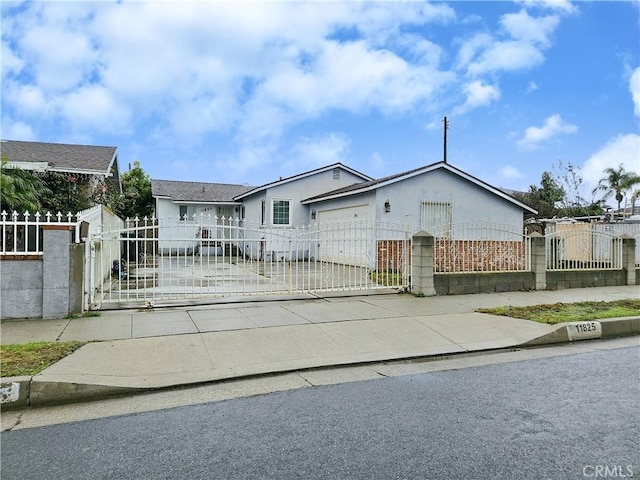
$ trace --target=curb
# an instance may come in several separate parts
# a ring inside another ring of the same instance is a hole
[[[90,384],[83,384],[59,382],[38,381],[35,377],[25,376],[21,377],[6,377],[1,379],[0,388],[0,403],[3,410],[7,410],[84,402],[131,394],[138,394],[154,391],[193,386],[198,384],[179,384],[158,388],[148,388],[120,387]],[[529,347],[560,343],[568,343],[576,341],[627,336],[640,335],[640,316],[565,323],[558,325],[554,331],[513,347]],[[363,362],[352,362],[328,366],[342,367]],[[271,375],[285,372],[270,372],[263,375]],[[404,360],[415,360],[415,356]],[[233,380],[235,378],[228,378],[223,381]],[[403,358],[396,358],[393,360],[403,360]]]
[[[575,341],[638,335],[640,334],[640,316],[633,316],[589,321],[569,322],[559,324],[555,330],[549,333],[531,340],[520,345],[524,347],[531,346],[537,346],[558,343],[566,343]]]

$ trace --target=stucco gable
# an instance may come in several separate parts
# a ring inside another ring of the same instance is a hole
[[[239,200],[264,191],[268,189],[303,179],[315,175],[337,169],[347,172],[362,179],[363,181],[367,182],[372,180],[372,178],[340,163],[337,163],[312,170],[293,176],[277,180],[252,189],[235,197],[235,200]]]
[[[538,212],[502,191],[471,175],[445,162],[437,162],[425,166],[382,178],[345,187],[304,199],[301,203],[306,205],[325,200],[341,198],[375,190],[384,186],[391,185],[419,175],[427,174],[436,170],[443,169],[470,182],[487,191],[505,200],[514,204],[523,209],[532,213]]]

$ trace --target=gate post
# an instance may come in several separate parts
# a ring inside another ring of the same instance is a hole
[[[70,312],[70,263],[71,227],[66,225],[43,225],[43,266],[42,315],[43,319],[61,318],[67,316]]]
[[[626,285],[636,285],[636,269],[635,265],[636,261],[635,254],[636,239],[626,234],[621,236],[622,240],[622,267],[626,273]]]
[[[531,247],[531,268],[535,275],[535,290],[545,290],[547,286],[546,281],[546,240],[544,236],[537,232],[530,233]]]
[[[421,231],[412,236],[411,251],[412,258],[411,271],[411,289],[412,293],[418,296],[436,296],[434,280],[434,237],[425,231]]]

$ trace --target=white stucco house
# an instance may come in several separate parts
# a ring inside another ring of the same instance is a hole
[[[305,226],[311,224],[310,209],[302,201],[311,196],[320,195],[337,189],[350,187],[359,183],[373,181],[371,177],[350,168],[340,163],[337,163],[262,185],[235,196],[234,200],[241,202],[245,207],[245,223],[263,226],[286,227],[296,227]]]
[[[310,213],[310,208],[302,202],[305,198],[337,189],[348,187],[373,180],[372,178],[340,163],[330,165],[268,183],[238,195],[233,199],[242,202],[245,214],[243,224],[245,228],[244,235],[251,240],[261,240],[257,242],[245,242],[241,248],[247,256],[268,260],[281,259],[307,259],[316,256],[316,242],[309,237],[308,242],[300,241],[300,235],[315,236],[307,230],[298,230],[313,225],[314,220]],[[292,248],[290,240],[297,235],[296,247]]]
[[[498,189],[445,162],[438,162],[408,171],[378,179],[360,183],[306,198],[301,203],[310,209],[310,214],[315,220],[321,246],[327,244],[319,255],[326,261],[354,264],[368,258],[369,267],[373,267],[381,256],[388,256],[391,262],[401,262],[402,250],[409,235],[422,231],[432,234],[442,249],[448,249],[451,245],[442,241],[495,240],[505,240],[504,231],[514,243],[520,241],[525,211],[535,213],[534,210]],[[333,248],[330,242],[323,242],[324,237],[332,236],[331,225],[362,225],[361,229],[353,228],[349,231],[350,241],[347,245]],[[378,226],[374,231],[364,226],[374,224]],[[398,227],[379,228],[384,224]]]
[[[439,238],[455,239],[451,226],[469,223],[501,224],[515,232],[522,231],[524,213],[536,211],[504,192],[445,162],[438,162],[377,180],[339,163],[330,165],[255,187],[236,185],[152,180],[152,189],[156,204],[156,216],[170,228],[161,228],[160,253],[173,251],[172,240],[190,238],[202,248],[202,239],[234,239],[233,245],[250,257],[271,260],[321,258],[328,261],[350,263],[362,257],[361,249],[374,250],[381,241],[403,240],[409,234],[424,230]],[[401,225],[395,234],[385,233],[379,238],[371,238],[371,229],[367,225],[383,223]],[[231,217],[242,232],[211,227],[212,215],[220,225],[220,219]],[[333,248],[337,225],[351,226],[346,236],[349,241]],[[298,239],[306,232],[310,237],[307,246]],[[301,247],[291,250],[291,240],[295,237]],[[367,257],[376,258],[375,252],[370,252]]]
[[[522,229],[524,212],[536,213],[536,211],[500,190],[445,162],[438,162],[390,176],[356,184],[305,198],[301,203],[309,208],[319,225],[329,223],[354,221],[354,219],[396,223],[409,225],[416,231],[423,230],[435,235],[447,231],[450,225],[479,221],[512,226]]]

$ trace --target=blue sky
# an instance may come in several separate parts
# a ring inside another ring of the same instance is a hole
[[[640,3],[636,2],[572,2],[561,0],[523,0],[511,2],[191,2],[2,2],[2,139],[118,146],[121,169],[137,160],[152,178],[258,185],[338,161],[376,178],[442,160],[442,117],[449,117],[448,162],[495,186],[521,190],[540,183],[541,173],[571,163],[580,169],[588,193],[601,177],[603,168],[619,166],[640,173]]]

